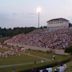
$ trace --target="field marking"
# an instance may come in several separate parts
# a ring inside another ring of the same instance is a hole
[[[31,62],[27,63],[29,62],[25,63],[17,64],[5,65],[0,65],[0,68],[3,68],[16,66],[21,66],[33,64],[33,62]]]
[[[51,60],[46,58],[45,57],[41,57],[37,55],[33,55],[29,53],[30,54],[24,53],[26,55],[34,57],[41,59],[48,61]]]

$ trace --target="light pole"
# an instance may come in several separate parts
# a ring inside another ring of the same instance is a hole
[[[37,7],[36,11],[38,15],[38,29],[40,24],[40,19],[41,7]]]

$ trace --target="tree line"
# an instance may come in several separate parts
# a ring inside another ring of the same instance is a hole
[[[36,27],[18,27],[11,29],[12,28],[6,29],[8,28],[0,28],[0,37],[6,37],[10,36],[10,37],[18,34],[23,33],[25,34],[30,32],[36,29]]]
[[[72,46],[71,46],[65,49],[66,54],[67,53],[70,53],[72,56]]]
[[[11,37],[16,35],[19,34],[23,33],[26,34],[36,29],[39,29],[35,27],[16,27],[12,29],[10,28],[6,29],[8,28],[1,28],[0,26],[0,38],[3,37],[9,37],[7,36]],[[42,28],[47,28],[45,26],[43,27],[39,27]]]

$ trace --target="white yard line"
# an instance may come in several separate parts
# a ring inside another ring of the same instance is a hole
[[[25,53],[26,55],[39,58],[39,59],[43,59],[47,61],[49,61],[49,59],[42,57],[36,55],[28,54]]]
[[[4,65],[0,65],[0,68],[12,67],[17,66],[21,66],[33,64],[33,62],[30,62],[26,63],[16,64]]]

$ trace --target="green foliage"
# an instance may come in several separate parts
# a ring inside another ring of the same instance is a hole
[[[24,33],[25,34],[30,32],[36,29],[35,27],[17,27],[12,29],[10,28],[8,29],[4,28],[0,28],[0,38],[3,37],[9,37],[7,36],[11,37],[18,34]]]
[[[72,46],[70,47],[65,49],[65,52],[68,53],[72,54]]]
[[[0,26],[0,38],[5,37],[11,37],[15,35],[23,33],[26,34],[36,29],[37,29],[39,28],[33,27],[16,27],[12,29],[10,28],[6,29],[8,28],[1,28]],[[42,28],[42,26],[38,29],[43,29],[48,27],[44,26]]]

